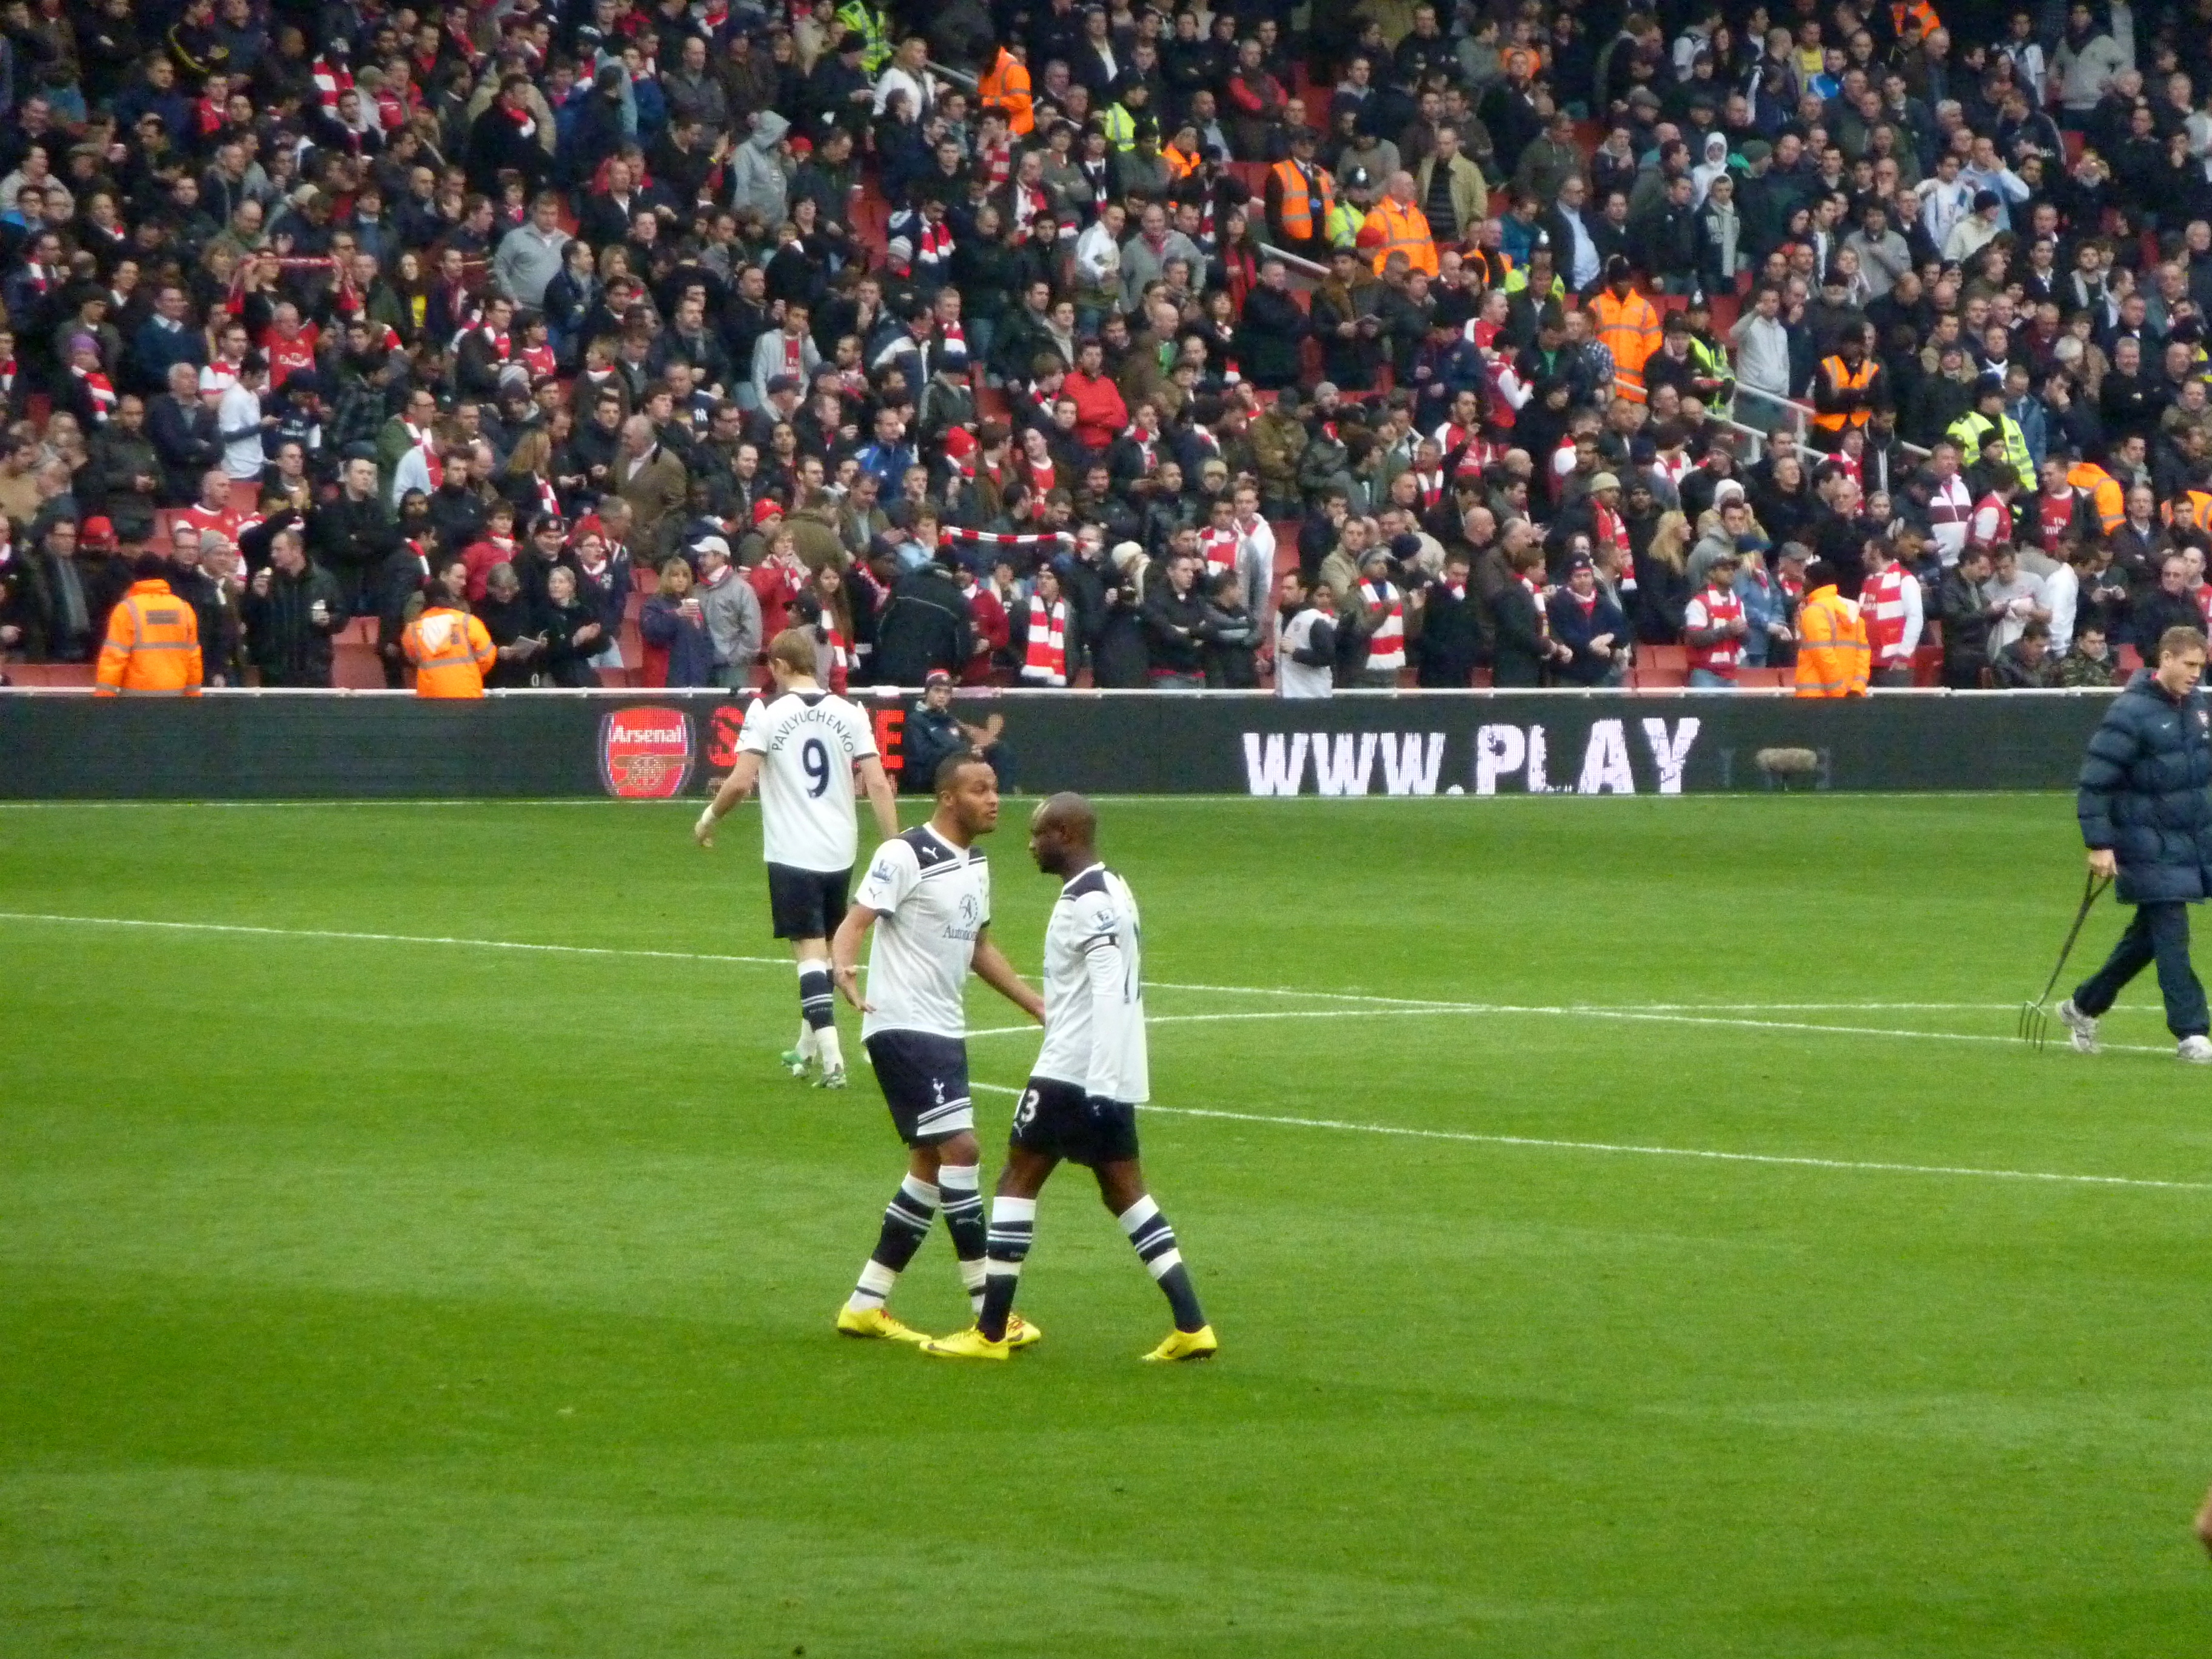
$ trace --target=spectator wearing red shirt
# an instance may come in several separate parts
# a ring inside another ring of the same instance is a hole
[[[963,568],[960,579],[961,589],[968,602],[974,647],[960,676],[963,684],[982,684],[989,682],[994,653],[1006,650],[1010,642],[1010,623],[1004,605],[990,585],[980,582],[974,569]]]
[[[319,330],[312,323],[303,325],[297,307],[288,301],[276,305],[270,327],[264,335],[261,344],[270,365],[270,385],[281,388],[294,373],[313,374],[316,370]]]
[[[1115,382],[1103,373],[1103,347],[1097,338],[1085,338],[1078,347],[1076,368],[1064,377],[1060,395],[1074,403],[1078,415],[1074,432],[1077,441],[1091,453],[1103,453],[1130,423],[1127,404]]]
[[[519,554],[514,537],[515,509],[512,504],[501,500],[490,506],[485,512],[483,537],[465,549],[463,556],[467,570],[467,598],[472,605],[481,602],[485,596],[487,578],[493,567],[501,563],[514,563]]]

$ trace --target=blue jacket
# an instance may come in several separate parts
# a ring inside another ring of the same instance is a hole
[[[2151,670],[2136,672],[2091,739],[2078,781],[2077,813],[2087,847],[2113,851],[2118,864],[2118,895],[2122,902],[2196,902],[2212,893],[2212,714],[2202,690],[2178,702],[2160,688]]]

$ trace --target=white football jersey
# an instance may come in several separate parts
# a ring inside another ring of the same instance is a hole
[[[976,941],[990,919],[989,873],[984,855],[979,849],[956,848],[924,824],[879,845],[853,901],[877,913],[865,996],[874,1010],[863,1018],[862,1038],[886,1030],[912,1030],[956,1039],[965,1038],[964,992]]]
[[[1092,865],[1065,884],[1048,923],[1044,957],[1045,1037],[1032,1074],[1080,1086],[1085,1093],[1129,1104],[1149,1099],[1148,1058],[1143,997],[1140,922],[1134,896],[1126,881],[1101,864]]]
[[[858,842],[853,769],[856,762],[878,756],[869,718],[858,706],[832,693],[789,693],[756,701],[748,711],[738,738],[738,750],[763,757],[759,788],[763,809],[764,861],[816,872],[848,871],[855,862]]]

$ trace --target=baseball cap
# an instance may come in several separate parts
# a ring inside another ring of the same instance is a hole
[[[948,672],[941,669],[933,669],[927,673],[924,681],[925,689],[931,689],[941,684],[949,686],[953,684],[952,678]]]
[[[730,556],[730,549],[726,539],[721,536],[711,534],[702,538],[693,544],[690,550],[695,556],[702,557],[709,553],[715,553],[726,559]]]
[[[1566,568],[1570,573],[1595,570],[1594,562],[1588,554],[1577,553],[1569,558]]]
[[[80,527],[80,541],[88,545],[111,545],[115,541],[115,532],[111,520],[105,516],[94,516],[85,520]]]

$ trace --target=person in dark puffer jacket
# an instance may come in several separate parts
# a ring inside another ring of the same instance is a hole
[[[2156,669],[2139,671],[2116,699],[2090,744],[2078,781],[2077,812],[2093,873],[2117,878],[2118,900],[2136,906],[2135,918],[2104,964],[2058,1010],[2078,1052],[2095,1052],[2097,1021],[2135,975],[2154,960],[2168,1024],[2184,1060],[2212,1065],[2212,1013],[2190,960],[2187,905],[2212,895],[2212,711],[2198,685],[2206,658],[2206,637],[2194,628],[2169,629],[2158,641]]]

